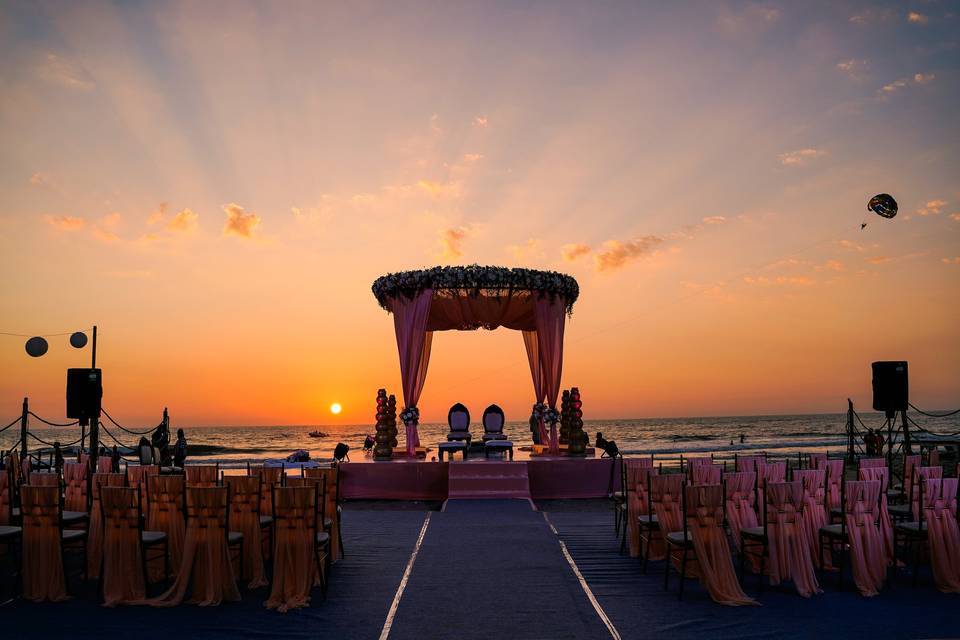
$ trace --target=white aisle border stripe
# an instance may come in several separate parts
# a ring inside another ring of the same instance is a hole
[[[578,580],[588,599],[595,610],[609,631],[611,636],[615,640],[621,640],[621,636],[595,597],[589,586],[569,552],[563,540],[559,538],[559,533],[549,519],[547,512],[543,512],[543,516],[553,534],[557,535],[560,547],[563,554]]]
[[[387,640],[389,635],[396,612],[403,593],[407,584],[415,561],[420,549],[429,524],[432,511],[428,512],[421,529],[415,546],[406,566],[404,573],[393,600],[380,635],[380,640]]]

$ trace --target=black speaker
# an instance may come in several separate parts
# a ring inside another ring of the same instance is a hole
[[[79,368],[70,368],[67,373],[67,418],[83,420],[97,417],[101,406],[102,392],[102,376],[101,369]]]
[[[881,361],[872,363],[873,409],[877,411],[891,412],[906,411],[908,407],[908,370],[906,361]]]

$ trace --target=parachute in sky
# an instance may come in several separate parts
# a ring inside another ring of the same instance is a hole
[[[898,205],[895,199],[889,194],[883,193],[874,196],[869,201],[867,207],[868,210],[884,218],[889,219],[895,217],[898,211]],[[867,225],[867,221],[861,222],[861,230]]]

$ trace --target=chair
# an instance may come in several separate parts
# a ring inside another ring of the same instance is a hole
[[[219,472],[219,463],[212,465],[191,465],[185,467],[186,482],[188,487],[207,488],[218,486]]]
[[[508,437],[503,432],[505,421],[505,415],[502,409],[497,404],[492,404],[483,411],[482,422],[484,428],[483,441],[486,442],[493,440],[508,440]],[[451,424],[451,431],[453,430]]]
[[[102,520],[103,540],[102,563],[100,572],[100,589],[105,607],[111,607],[121,604],[139,602],[145,598],[148,572],[147,568],[149,560],[159,560],[163,562],[165,578],[169,573],[169,558],[167,536],[161,531],[146,531],[143,526],[141,493],[138,487],[105,487],[101,485],[99,489],[99,499]]]
[[[723,473],[723,465],[710,462],[690,465],[690,484],[695,486],[721,484]]]
[[[955,511],[951,512],[950,506],[956,504],[957,488],[957,478],[946,479],[932,478],[924,481],[921,489],[926,495],[921,501],[923,508],[923,520],[927,526],[930,558],[935,584],[940,591],[946,593],[960,593],[960,529]]]
[[[138,488],[141,494],[141,505],[146,505],[148,501],[146,481],[147,476],[158,476],[160,471],[159,465],[154,465],[150,464],[146,465],[127,465],[126,469],[127,481],[127,486]]]
[[[13,510],[14,500],[14,492],[13,471],[8,467],[0,470],[0,525],[12,525],[14,521],[14,514]]]
[[[58,471],[37,471],[30,474],[29,484],[32,486],[42,486],[55,487],[61,490],[61,479]]]
[[[726,516],[732,539],[736,548],[740,549],[741,529],[755,527],[760,523],[757,512],[756,471],[741,471],[725,474],[724,478],[725,492]]]
[[[223,479],[230,490],[230,521],[233,528],[243,534],[243,538],[251,543],[244,545],[244,558],[241,577],[246,583],[248,588],[253,589],[266,585],[262,545],[256,543],[261,537],[260,520],[260,497],[262,489],[262,479],[257,476],[227,476]]]
[[[331,556],[331,562],[335,562],[344,555],[343,540],[341,524],[342,509],[340,502],[340,465],[303,470],[306,476],[308,478],[326,478],[326,482],[324,512],[327,516],[322,520],[324,530],[330,534],[332,551]]]
[[[320,493],[325,491],[326,477],[311,486],[274,488],[273,504],[275,559],[270,596],[264,606],[282,612],[309,605],[311,587],[319,583],[325,596],[327,586],[327,574],[330,564],[330,536],[319,528],[323,517],[323,505],[325,501],[320,499]]]
[[[840,590],[843,590],[843,572],[844,566],[842,545],[849,544],[854,580],[861,594],[868,597],[878,594],[883,584],[886,570],[886,560],[878,524],[881,482],[877,481],[846,481],[841,484],[841,501],[844,511],[840,523],[826,525],[819,530],[819,554],[831,548],[834,543],[841,545],[838,565]]]
[[[893,528],[890,515],[888,511],[888,504],[887,491],[889,487],[889,469],[885,466],[861,466],[858,471],[859,480],[869,481],[874,480],[881,482],[879,526],[884,547],[888,561],[892,562],[894,557],[893,542]]]
[[[858,472],[862,469],[868,468],[887,467],[887,459],[883,457],[871,457],[867,458],[858,458]]]
[[[682,530],[683,524],[683,516],[681,507],[684,478],[682,474],[648,475],[649,487],[649,497],[657,523],[657,532],[665,550],[666,537],[669,533]],[[652,555],[649,559],[658,559],[663,556]]]
[[[624,498],[621,510],[623,514],[620,518],[624,522],[620,536],[620,553],[623,553],[627,545],[627,539],[629,534],[629,541],[630,557],[639,557],[640,545],[638,523],[639,518],[648,512],[649,508],[647,497],[647,475],[653,464],[649,458],[624,458],[622,462],[623,476],[621,482]]]
[[[653,508],[652,477],[659,474],[659,471],[651,466],[638,468],[636,512],[637,542],[639,546],[638,552],[643,554],[642,572],[646,573],[648,563],[652,556],[655,560],[664,557],[664,543],[658,520]],[[656,542],[658,548],[654,551],[652,548]]]
[[[165,607],[175,606],[185,601],[202,606],[215,606],[224,601],[237,601],[241,599],[236,583],[231,552],[237,549],[240,560],[242,573],[243,539],[242,533],[230,530],[229,520],[230,486],[202,487],[187,486],[186,491],[187,524],[182,558],[176,580],[164,594],[147,602],[150,606]],[[189,588],[191,592],[190,598],[185,597]]]
[[[456,403],[448,410],[448,423],[450,430],[447,436],[447,442],[465,441],[468,449],[470,447],[472,437],[469,430],[470,418],[470,413],[466,406],[460,403]]]
[[[755,472],[758,461],[759,462],[766,461],[763,456],[735,456],[735,469],[739,472]]]
[[[741,529],[740,562],[740,572],[742,580],[745,557],[749,554],[758,555],[760,567],[760,585],[762,590],[765,559],[769,561],[769,583],[774,586],[787,579],[792,579],[799,596],[808,597],[820,592],[816,577],[803,513],[805,508],[803,483],[800,479],[789,482],[767,482],[764,489],[763,522],[762,526]]]
[[[927,503],[934,504],[939,496],[935,493],[933,497],[929,495],[931,489],[938,493],[940,479],[932,478],[928,480],[915,480],[912,484],[916,487],[917,497],[917,504],[924,506],[918,513],[918,519],[914,521],[899,522],[894,528],[893,537],[894,556],[893,560],[895,572],[898,563],[897,550],[901,545],[907,547],[913,559],[912,585],[917,586],[918,570],[922,548],[928,541],[929,535],[929,529],[925,520]],[[937,482],[936,486],[931,485],[930,482]],[[928,496],[924,495],[926,489]]]
[[[20,491],[22,510],[22,538],[23,542],[22,565],[23,597],[34,602],[59,602],[68,598],[64,552],[79,547],[83,559],[81,571],[86,578],[86,547],[87,531],[81,530],[63,529],[61,498],[58,488],[24,485]]]
[[[744,594],[734,571],[724,526],[724,489],[722,485],[695,486],[683,485],[682,490],[682,530],[671,532],[666,535],[668,558],[666,562],[664,588],[668,587],[670,567],[675,553],[679,553],[680,577],[678,599],[682,599],[688,561],[692,558],[697,561],[697,574],[715,602],[729,606],[756,605],[755,601]]]
[[[807,535],[807,540],[812,558],[816,567],[821,568],[822,559],[817,546],[818,537],[820,528],[828,524],[828,515],[826,509],[826,469],[809,469],[794,471],[793,479],[802,482],[804,507],[802,515]]]
[[[65,463],[63,468],[64,488],[64,509],[69,511],[84,512],[89,509],[88,486],[88,465],[79,463]]]
[[[278,486],[282,486],[285,479],[285,466],[273,467],[267,467],[263,465],[251,465],[247,462],[247,475],[257,475],[261,480],[260,522],[261,532],[261,544],[263,556],[266,560],[271,557],[273,544],[272,511],[272,503],[273,489]]]
[[[99,498],[100,498],[100,486],[119,487],[125,486],[126,478],[125,474],[119,473],[103,473],[99,472],[93,474],[91,484],[91,503],[89,511],[89,518],[87,545],[87,575],[92,578],[99,578],[102,561],[103,523]]]
[[[828,453],[816,452],[808,454],[809,465],[809,469],[814,470],[822,469],[828,458]]]
[[[182,560],[185,535],[186,500],[185,495],[185,478],[181,475],[148,475],[145,479],[147,495],[146,529],[164,532],[167,536],[169,569],[157,567],[156,563],[148,565],[148,570],[151,581],[160,580],[166,573],[177,577]]]

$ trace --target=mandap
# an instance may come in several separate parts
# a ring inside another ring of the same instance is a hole
[[[424,385],[430,357],[433,331],[506,328],[521,331],[530,367],[536,401],[534,416],[538,419],[541,442],[547,442],[545,422],[551,425],[549,439],[551,452],[558,451],[556,402],[559,394],[562,370],[565,321],[579,295],[579,285],[573,277],[558,272],[473,265],[435,268],[394,273],[380,277],[373,283],[372,290],[380,305],[393,315],[401,372],[404,409],[400,414],[405,426],[407,455],[413,456],[419,443],[418,428],[419,412],[416,408]]]

